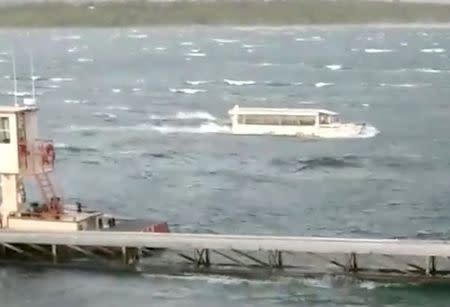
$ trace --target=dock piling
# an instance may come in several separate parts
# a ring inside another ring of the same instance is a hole
[[[57,247],[54,243],[52,246],[52,259],[54,264],[57,264],[58,262]]]
[[[436,270],[436,257],[434,256],[430,256],[426,258],[426,275],[435,275],[437,271]]]

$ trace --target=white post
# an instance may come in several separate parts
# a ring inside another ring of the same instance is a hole
[[[31,74],[32,90],[32,94],[33,104],[35,101],[35,86],[34,71],[33,54],[34,53],[30,52],[30,68]]]
[[[13,77],[14,93],[14,105],[17,106],[18,106],[17,97],[17,83],[16,72],[15,57],[14,50],[12,53],[12,57],[13,73]]]

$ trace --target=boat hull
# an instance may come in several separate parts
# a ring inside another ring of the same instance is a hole
[[[365,124],[346,123],[344,124],[308,127],[290,126],[281,126],[259,125],[238,125],[232,127],[232,134],[239,135],[266,135],[289,136],[312,138],[347,138],[358,137],[364,134],[366,126]]]

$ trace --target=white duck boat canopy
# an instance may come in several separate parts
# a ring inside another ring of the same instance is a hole
[[[337,112],[324,109],[300,108],[254,108],[248,107],[242,108],[236,105],[228,112],[231,118],[236,117],[238,124],[255,125],[265,125],[312,126],[318,124],[331,124],[339,121]]]
[[[239,115],[257,114],[258,115],[317,115],[321,113],[329,115],[338,115],[338,113],[336,112],[324,109],[302,108],[264,108],[258,107],[254,108],[250,107],[239,107],[239,105],[235,105],[232,109],[229,110],[229,114],[232,115],[236,114]]]
[[[337,112],[324,109],[300,108],[254,108],[248,107],[242,108],[236,105],[228,111],[231,122],[231,130],[233,134],[263,135],[262,134],[299,136],[322,137],[329,138],[354,136],[362,133],[365,125],[350,123],[342,123],[339,118]]]

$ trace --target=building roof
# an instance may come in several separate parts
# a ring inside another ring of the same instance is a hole
[[[328,110],[324,109],[302,108],[260,108],[246,107],[242,108],[236,105],[231,109],[227,112],[231,115],[237,114],[242,115],[313,115],[315,116],[319,113],[330,115],[337,115],[338,113]]]
[[[37,107],[33,106],[20,106],[4,105],[0,105],[0,114],[4,114],[9,113],[7,114],[13,113],[17,113],[27,111],[37,111],[38,109]]]

